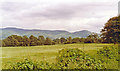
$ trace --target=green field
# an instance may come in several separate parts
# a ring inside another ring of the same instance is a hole
[[[11,65],[19,61],[21,61],[25,59],[25,58],[30,59],[33,61],[37,61],[38,62],[42,61],[46,61],[50,63],[53,63],[57,61],[55,61],[56,59],[57,54],[58,56],[58,51],[65,48],[78,48],[85,51],[85,53],[87,53],[92,57],[100,58],[99,57],[98,55],[97,57],[97,51],[102,48],[104,47],[102,46],[112,46],[115,44],[65,44],[63,45],[47,45],[39,46],[23,47],[2,47],[2,69],[8,69],[10,65]],[[114,66],[110,66],[110,67],[114,68],[119,63],[115,62],[117,63],[114,62],[112,65]],[[109,65],[108,67],[109,69]]]

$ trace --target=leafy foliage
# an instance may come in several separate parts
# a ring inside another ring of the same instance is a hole
[[[87,43],[98,43],[99,41],[99,37],[97,33],[93,33],[88,36],[87,37],[84,42]]]
[[[99,59],[103,62],[103,63],[105,66],[105,68],[110,69],[114,69],[114,68],[118,69],[120,67],[118,65],[120,60],[119,55],[120,55],[118,49],[118,45],[113,45],[115,46],[108,46],[104,47],[101,49],[97,51],[98,56],[97,54],[98,58]]]
[[[116,43],[119,43],[120,41],[120,16],[116,17],[114,17],[109,19],[107,23],[106,23],[104,27],[101,31],[102,34],[101,34],[103,41],[101,42],[114,43],[112,42]]]
[[[14,38],[14,35],[10,36],[7,38],[3,40],[3,44],[4,42],[3,46],[18,46],[19,45],[19,41],[18,43],[17,39]]]
[[[43,44],[47,45],[51,45],[52,44],[52,40],[51,39],[47,37],[45,43]]]
[[[23,36],[23,43],[24,41],[23,46],[29,46],[30,44],[30,40],[27,36]]]
[[[52,45],[52,40],[50,38],[46,38],[46,41],[43,36],[39,36],[38,38],[32,35],[28,38],[27,36],[22,36],[24,37],[16,35],[12,35],[6,38],[7,39],[2,40],[2,45],[3,47],[10,46],[32,46],[45,45],[43,44],[48,45]],[[53,44],[54,44],[54,43],[53,42]]]
[[[104,56],[110,59],[117,59],[118,61],[118,47],[110,46],[112,47],[108,46],[110,47],[105,46],[107,47],[103,47],[103,49],[99,49],[101,50],[97,51],[97,55],[98,54],[102,56]]]
[[[44,36],[40,36],[39,35],[38,40],[42,42],[41,43],[43,46],[45,42],[45,40]]]
[[[31,61],[27,59],[24,60],[26,61],[21,62],[17,62],[16,65],[12,68],[15,69],[28,70],[37,68],[37,64],[35,64]]]
[[[72,41],[72,43],[79,43],[80,42],[80,38],[76,37],[78,38],[73,38]]]
[[[62,44],[67,42],[66,41],[66,40],[63,36],[62,38],[61,36],[60,41]]]
[[[50,45],[61,44],[65,44],[80,43],[98,43],[98,35],[96,34],[92,34],[90,35],[86,38],[80,38],[78,37],[74,38],[70,37],[66,38],[62,37],[59,39],[60,38],[55,39],[51,40],[53,39],[47,37],[45,40],[44,36],[39,36],[38,38],[32,35],[30,37],[24,36],[12,35],[3,40],[2,41],[2,45],[0,45],[4,47],[17,46],[33,46],[46,45]]]
[[[62,69],[101,69],[105,67],[103,66],[101,61],[99,60],[94,59],[96,58],[91,58],[90,56],[86,54],[82,51],[78,49],[64,49],[60,51],[59,50],[59,54],[57,58],[59,67]]]

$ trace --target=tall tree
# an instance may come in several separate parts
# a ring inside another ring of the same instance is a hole
[[[11,36],[10,36],[7,38],[3,40],[4,45],[7,46],[18,46],[19,45],[19,41],[18,43],[17,39],[14,38],[12,34]]]
[[[23,46],[29,46],[30,44],[30,40],[27,36],[23,36]]]
[[[87,37],[85,40],[85,43],[98,43],[98,41],[99,37],[97,33],[93,33],[88,36]]]
[[[79,43],[80,42],[80,38],[78,37],[72,39],[72,43]]]
[[[23,37],[22,36],[12,35],[19,43],[18,46],[23,46]]]
[[[51,39],[47,37],[44,44],[47,45],[51,45],[52,44],[52,40]]]
[[[84,43],[85,39],[86,38],[80,38],[80,42]]]
[[[55,43],[56,44],[60,44],[60,40],[61,39],[57,38],[53,40]]]
[[[30,46],[36,46],[38,41],[37,37],[33,36],[32,34],[29,38],[30,40]]]
[[[71,45],[72,41],[72,38],[70,37],[69,36],[68,41]]]
[[[66,42],[66,39],[63,37],[61,37],[60,40],[62,44]]]
[[[120,16],[116,17],[114,17],[109,19],[107,23],[106,23],[104,27],[101,31],[102,34],[101,35],[103,41],[101,42],[114,43],[118,43],[119,42],[120,44]]]
[[[44,45],[45,41],[45,40],[44,36],[39,36],[38,39],[41,44]]]

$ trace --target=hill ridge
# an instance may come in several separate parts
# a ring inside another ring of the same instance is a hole
[[[17,35],[24,36],[25,35],[29,37],[31,35],[33,35],[37,37],[40,35],[42,35],[46,37],[49,37],[53,39],[63,37],[67,38],[67,37],[71,36],[72,38],[77,37],[86,37],[90,34],[93,33],[87,30],[76,31],[71,33],[71,32],[64,30],[47,30],[33,29],[25,29],[13,27],[8,27],[6,28],[0,28],[1,32],[2,30],[2,35],[1,33],[0,38],[4,39],[5,38],[11,35]]]

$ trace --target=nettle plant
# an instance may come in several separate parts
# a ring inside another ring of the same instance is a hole
[[[57,58],[58,62],[58,66],[62,69],[103,69],[104,67],[101,61],[99,60],[94,59],[96,58],[91,58],[90,56],[86,54],[82,51],[77,48],[75,49],[61,49],[63,50],[59,51],[59,54]]]
[[[49,62],[42,62],[42,61],[38,63],[39,62],[33,62],[32,60],[26,59],[23,61],[17,62],[13,67],[13,69],[26,70],[38,70],[47,69],[51,69],[53,65],[48,63]]]
[[[39,69],[38,66],[38,64],[36,63],[34,63],[30,60],[26,59],[23,61],[17,62],[13,67],[13,69],[26,70],[30,70]]]
[[[114,59],[118,60],[118,47],[116,46],[117,47],[111,46],[108,47],[107,45],[105,48],[104,46],[102,50],[101,48],[98,52],[97,50],[97,54],[100,56],[104,56],[110,59]]]

